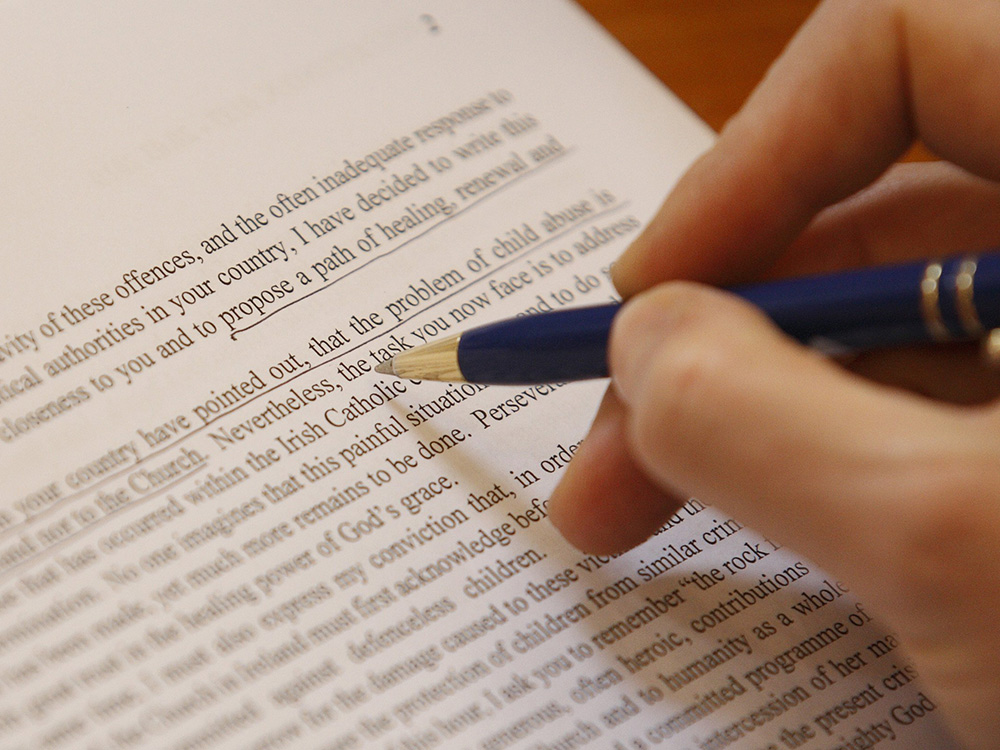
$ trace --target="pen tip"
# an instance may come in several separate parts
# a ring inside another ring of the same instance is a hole
[[[394,375],[395,373],[393,365],[393,358],[390,358],[376,365],[375,370],[378,373],[386,375]]]

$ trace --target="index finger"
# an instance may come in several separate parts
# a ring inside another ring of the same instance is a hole
[[[1000,4],[985,0],[827,0],[806,23],[741,110],[722,131],[716,145],[699,160],[680,181],[648,229],[616,263],[613,278],[625,298],[668,279],[684,278],[725,285],[739,281],[773,262],[819,210],[850,195],[877,178],[919,136],[936,154],[982,176],[1000,180],[1000,103],[995,96],[1000,84]]]

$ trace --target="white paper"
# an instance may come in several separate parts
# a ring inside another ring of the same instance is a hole
[[[642,548],[613,559],[581,555],[562,541],[544,518],[547,495],[586,428],[604,384],[501,388],[390,381],[369,371],[395,349],[501,317],[611,299],[607,268],[648,219],[687,164],[711,143],[711,132],[578,9],[561,2],[433,2],[5,4],[0,34],[4,156],[0,349],[0,745],[6,748],[387,748],[779,748],[946,747],[935,713],[893,641],[837,581],[695,500]]]

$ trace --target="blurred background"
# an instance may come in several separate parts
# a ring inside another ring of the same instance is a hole
[[[733,115],[798,28],[818,4],[818,0],[578,0],[578,2],[716,131]]]
[[[800,26],[819,4],[819,0],[576,0],[664,83],[716,131],[734,114]],[[919,144],[908,153],[906,160],[922,160],[935,158]]]

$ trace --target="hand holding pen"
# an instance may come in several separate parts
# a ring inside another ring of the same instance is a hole
[[[995,402],[1000,381],[973,346],[917,347],[860,355],[846,369],[783,336],[755,306],[698,282],[724,287],[746,282],[762,268],[773,278],[946,255],[1000,243],[1000,4],[978,0],[849,0],[822,4],[712,148],[679,183],[648,230],[614,267],[616,285],[628,302],[612,328],[610,352],[612,384],[592,428],[551,501],[550,517],[574,544],[592,551],[619,550],[640,542],[692,494],[809,556],[844,581],[900,635],[914,664],[957,735],[972,747],[995,747],[1000,729],[1000,411]],[[917,136],[950,163],[903,165],[882,174]]]
[[[576,546],[595,553],[623,550],[644,540],[692,494],[806,554],[846,582],[896,630],[957,733],[974,747],[994,747],[1000,727],[1000,502],[1000,329],[1000,277],[1000,253],[940,255],[1000,244],[1000,162],[1000,108],[993,94],[1000,83],[1000,5],[973,0],[843,1],[822,6],[712,149],[683,178],[650,227],[615,267],[614,278],[627,303],[504,320],[397,355],[377,370],[405,377],[526,384],[612,375],[612,386],[549,506],[550,518]],[[902,166],[880,175],[917,134],[952,162]],[[767,268],[771,280],[721,291],[694,282],[730,286],[756,268]],[[855,375],[816,355],[814,350],[859,352],[848,362]],[[974,347],[962,342],[984,342],[988,365]]]

